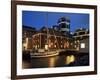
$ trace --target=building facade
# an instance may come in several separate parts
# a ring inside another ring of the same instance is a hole
[[[22,42],[23,50],[27,50],[25,51],[29,50],[34,51],[41,49],[44,50],[42,49],[47,50],[55,50],[59,49],[74,50],[79,51],[81,53],[89,53],[89,30],[87,29],[82,28],[78,29],[72,34],[71,35],[70,28],[70,19],[67,17],[62,17],[58,20],[58,24],[53,26],[52,28],[44,27],[43,27],[38,31],[37,32],[35,28],[32,28],[27,26],[23,26],[23,33],[22,37],[23,35],[22,39],[23,37]]]
[[[32,49],[32,34],[33,36],[36,32],[35,28],[34,28],[27,26],[23,26],[22,29],[22,49],[24,50],[28,50]]]
[[[66,37],[67,36],[63,35],[60,31],[57,31],[51,28],[49,28],[47,29],[49,30],[43,29],[43,31],[38,32],[38,33],[32,36],[32,41],[34,50],[35,49],[45,49],[46,46],[46,44],[49,50],[62,49],[66,49],[70,50],[71,49],[78,50],[79,48],[78,49],[79,45],[78,47],[79,42],[77,41],[73,41],[75,40],[71,37],[73,36],[67,33],[67,35],[70,35]],[[44,31],[45,30],[45,33]]]
[[[89,30],[88,29],[80,28],[81,29],[77,29],[73,35],[73,37],[75,40],[79,40],[79,45],[80,43],[79,48],[79,53],[89,53]]]

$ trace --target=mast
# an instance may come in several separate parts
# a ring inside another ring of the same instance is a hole
[[[47,45],[48,43],[49,34],[48,25],[48,12],[46,16],[46,20],[47,32]]]
[[[46,23],[47,35],[47,41],[45,47],[47,50],[48,52],[48,41],[49,35],[48,24],[48,13],[46,11]]]
[[[58,41],[53,29],[52,28],[54,35],[54,36],[57,41],[58,48],[60,48],[59,45]]]
[[[40,49],[41,47],[41,34],[39,35],[40,37]]]

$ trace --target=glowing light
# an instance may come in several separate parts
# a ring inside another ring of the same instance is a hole
[[[55,65],[55,58],[53,57],[51,57],[49,61],[49,67],[54,67]]]
[[[75,61],[75,56],[73,55],[69,55],[71,56],[67,56],[66,59],[66,64],[69,64]]]
[[[51,47],[50,43],[49,45],[48,45],[50,49]]]
[[[85,48],[85,43],[81,43],[81,48]]]
[[[64,43],[64,48],[68,47],[67,46],[67,43]]]
[[[56,44],[54,47],[56,48]]]
[[[27,44],[25,43],[23,43],[23,49],[26,50],[27,50]]]
[[[70,44],[73,45],[73,43]]]
[[[79,43],[79,40],[76,41]]]
[[[48,45],[46,43],[45,48],[45,50],[48,50]]]
[[[67,42],[67,47],[69,47],[69,42]]]
[[[76,44],[75,47],[76,49]]]
[[[28,38],[26,38],[25,41],[25,43],[23,43],[23,47],[26,51],[28,48]]]
[[[79,47],[77,47],[77,50],[79,50]]]

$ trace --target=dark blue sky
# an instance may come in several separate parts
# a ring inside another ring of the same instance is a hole
[[[42,27],[48,25],[48,27],[51,27],[52,25],[56,25],[59,18],[64,17],[69,17],[71,22],[70,23],[70,30],[73,31],[74,31],[79,28],[89,28],[89,14],[75,13],[68,13],[54,12],[45,12],[31,11],[22,11],[22,25],[33,27],[34,27],[38,30]],[[48,17],[47,19],[47,15],[48,13]]]

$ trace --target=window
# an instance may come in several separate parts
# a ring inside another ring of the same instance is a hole
[[[80,32],[79,35],[84,35],[86,33],[84,32]]]
[[[81,48],[85,48],[85,43],[81,43]]]
[[[61,49],[63,47],[61,44]]]
[[[50,49],[51,47],[50,43],[49,45],[48,45]]]
[[[71,25],[66,25],[66,29],[67,27],[69,30],[70,26]],[[69,24],[69,23],[68,22],[68,24]]]
[[[45,48],[45,50],[48,50],[48,45],[46,43]]]
[[[79,40],[76,41],[79,43]]]
[[[54,47],[56,48],[56,44]]]
[[[70,44],[73,45],[73,43]]]

